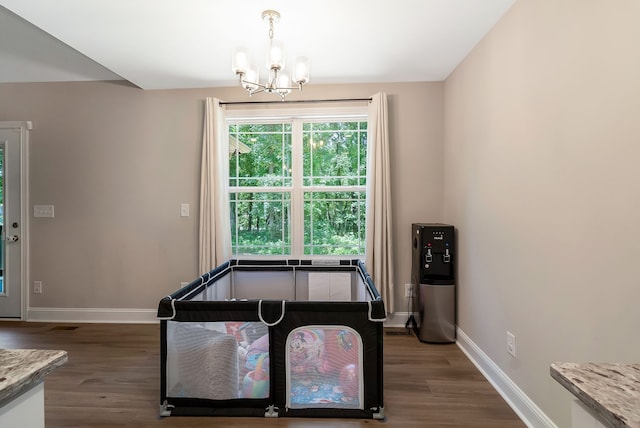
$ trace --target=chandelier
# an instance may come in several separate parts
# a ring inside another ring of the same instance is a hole
[[[309,81],[309,60],[305,57],[300,57],[296,59],[293,69],[293,76],[284,70],[285,66],[285,52],[284,45],[279,41],[274,39],[274,24],[280,21],[280,14],[274,10],[265,10],[262,14],[263,21],[268,22],[269,28],[268,33],[269,37],[266,56],[266,63],[268,74],[266,81],[260,83],[259,69],[251,64],[249,52],[243,48],[236,48],[233,55],[232,64],[232,69],[239,77],[240,84],[251,95],[263,92],[271,93],[280,96],[282,100],[294,89],[302,90],[302,85]],[[292,82],[296,85],[292,87]]]

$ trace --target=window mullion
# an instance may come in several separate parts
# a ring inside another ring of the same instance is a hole
[[[303,178],[303,144],[302,121],[294,119],[292,123],[292,195],[292,255],[295,257],[301,257],[304,253],[304,198],[302,186]]]

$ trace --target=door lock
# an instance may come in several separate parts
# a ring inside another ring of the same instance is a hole
[[[9,242],[17,242],[19,239],[20,238],[16,235],[9,235],[11,236],[7,236],[6,240]]]

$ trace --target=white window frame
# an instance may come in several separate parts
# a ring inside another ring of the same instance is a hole
[[[366,191],[366,186],[337,186],[333,187],[323,186],[304,187],[302,182],[303,166],[302,146],[296,142],[302,141],[303,123],[308,122],[368,121],[368,106],[330,107],[302,107],[298,105],[288,108],[240,109],[226,108],[226,128],[228,133],[229,125],[249,122],[254,123],[280,123],[291,121],[292,127],[291,131],[292,183],[290,188],[291,196],[291,255],[250,255],[234,254],[233,257],[239,259],[280,259],[284,257],[290,257],[300,259],[325,259],[364,258],[364,254],[356,255],[304,255],[304,192],[321,191],[325,192],[332,191],[344,192],[355,191]],[[266,187],[259,187],[251,188],[256,192],[280,192],[288,187],[283,186],[278,188]],[[229,192],[233,193],[237,187],[229,187]],[[297,177],[299,182],[295,183]]]

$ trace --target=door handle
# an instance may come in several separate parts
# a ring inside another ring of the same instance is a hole
[[[11,236],[7,236],[6,240],[9,242],[17,242],[19,239],[20,238],[16,235],[9,235]]]

